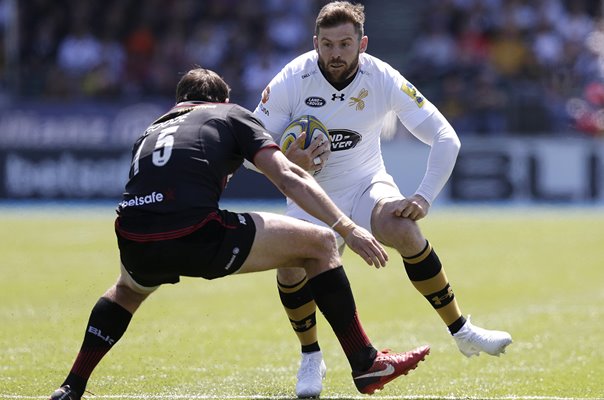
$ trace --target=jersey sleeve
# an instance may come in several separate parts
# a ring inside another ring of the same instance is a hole
[[[241,107],[237,106],[230,111],[228,117],[229,124],[232,126],[234,134],[242,152],[243,157],[248,161],[253,162],[254,157],[259,150],[270,147],[279,148],[260,120],[255,117],[252,113]]]
[[[427,166],[425,174],[416,192],[423,197],[431,204],[445,185],[449,178],[454,168],[461,144],[454,129],[437,109],[432,115],[414,129],[412,133],[419,138],[423,138],[424,142],[431,142],[431,148],[427,162]]]
[[[273,78],[262,94],[261,100],[254,111],[254,115],[262,121],[267,130],[273,137],[277,141],[286,127],[293,118],[291,111],[293,107],[290,102],[296,97],[295,89],[292,85],[293,79],[287,79],[288,72],[284,69]]]
[[[388,81],[385,83],[390,92],[390,100],[393,109],[404,126],[410,131],[420,124],[432,114],[435,109],[434,105],[425,98],[420,91],[398,72],[393,68],[387,65],[385,77]]]

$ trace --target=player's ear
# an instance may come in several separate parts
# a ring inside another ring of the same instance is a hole
[[[313,36],[313,44],[314,48],[318,53],[318,38],[315,34],[315,36]]]
[[[359,50],[360,53],[364,53],[367,49],[368,45],[368,38],[367,36],[363,36],[360,41],[360,45]]]

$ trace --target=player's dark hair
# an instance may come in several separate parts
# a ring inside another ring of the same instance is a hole
[[[176,91],[176,102],[191,101],[202,101],[220,103],[226,102],[229,97],[230,87],[218,74],[211,70],[202,68],[196,68],[190,70],[182,77],[177,86]]]
[[[347,1],[334,1],[323,6],[318,15],[316,20],[315,31],[315,35],[319,35],[320,28],[331,28],[346,23],[352,23],[359,36],[359,40],[364,34],[364,25],[365,19],[364,6],[361,4],[353,4]]]

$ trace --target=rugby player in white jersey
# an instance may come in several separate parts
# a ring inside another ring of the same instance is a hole
[[[307,114],[315,115],[330,131],[332,144],[316,142],[304,150],[293,144],[285,155],[305,169],[316,173],[315,178],[338,206],[356,223],[371,231],[382,244],[394,248],[401,254],[405,270],[414,287],[426,298],[442,319],[463,354],[469,357],[484,352],[498,357],[512,341],[510,334],[502,331],[487,330],[474,325],[461,312],[442,265],[432,246],[423,235],[416,221],[426,216],[432,203],[446,183],[453,169],[460,147],[460,142],[455,131],[442,114],[409,82],[396,70],[386,63],[366,53],[368,38],[364,34],[364,6],[341,1],[327,3],[320,11],[316,20],[313,50],[299,56],[284,67],[268,84],[254,113],[274,135],[279,135],[293,118]],[[326,369],[317,338],[315,307],[303,269],[279,269],[277,275],[280,298],[301,344],[302,356],[296,388],[297,396],[303,398],[320,396]],[[431,147],[424,177],[414,194],[405,197],[385,169],[380,147],[380,134],[385,116],[392,111],[416,138]],[[288,199],[287,215],[324,225]]]

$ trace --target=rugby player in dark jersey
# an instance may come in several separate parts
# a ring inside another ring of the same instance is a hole
[[[177,85],[177,105],[150,125],[133,146],[131,168],[122,201],[118,205],[115,226],[121,261],[121,273],[116,283],[105,292],[92,309],[80,351],[65,381],[51,396],[50,400],[75,400],[81,398],[91,373],[104,356],[125,332],[133,314],[144,300],[162,284],[178,282],[180,276],[200,277],[208,279],[281,267],[305,268],[315,300],[340,342],[351,367],[356,388],[363,393],[372,393],[390,381],[414,368],[429,353],[429,346],[424,346],[405,353],[380,352],[373,347],[358,318],[354,299],[338,251],[333,230],[286,216],[263,212],[237,213],[219,209],[219,200],[229,178],[247,158],[286,195],[308,212],[331,226],[369,265],[384,266],[388,255],[371,234],[344,216],[307,172],[287,160],[262,125],[249,111],[228,102],[229,87],[215,72],[197,67],[185,74]],[[297,243],[292,246],[277,243]]]

